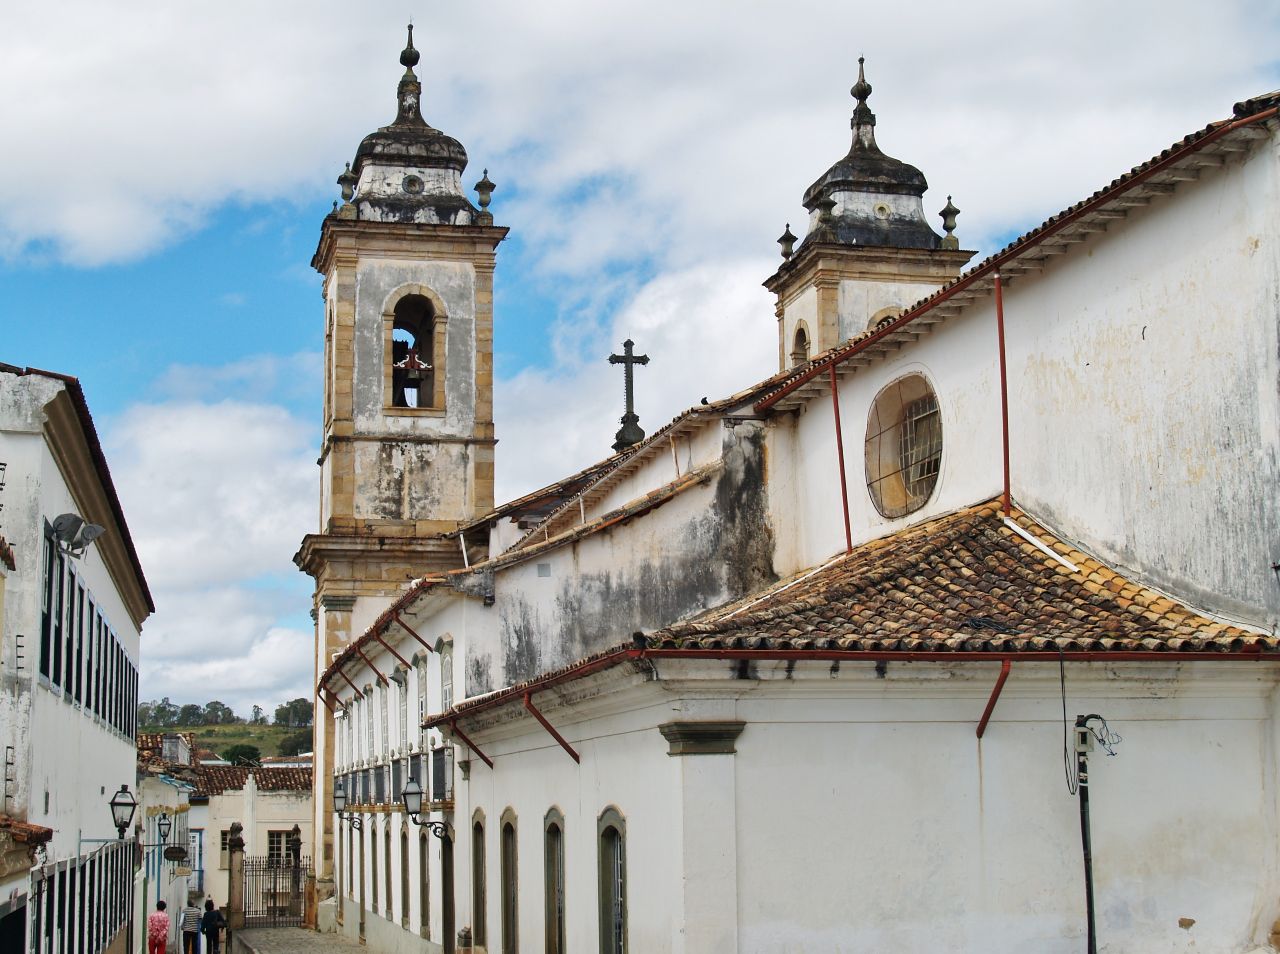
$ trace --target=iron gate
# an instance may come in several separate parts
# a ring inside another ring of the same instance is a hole
[[[245,856],[244,864],[245,927],[298,927],[303,926],[307,885],[310,869],[309,857],[291,853],[254,857]]]

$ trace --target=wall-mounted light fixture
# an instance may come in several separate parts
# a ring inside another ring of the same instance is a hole
[[[444,840],[448,833],[448,824],[442,821],[421,820],[423,793],[419,784],[416,779],[410,778],[402,790],[401,799],[406,812],[414,824],[420,827],[426,827],[433,835]]]
[[[129,790],[127,784],[123,784],[120,790],[113,795],[109,803],[113,819],[113,824],[117,828],[119,840],[123,840],[125,830],[129,827],[137,806],[136,798]]]
[[[334,785],[333,796],[333,807],[340,820],[345,820],[355,830],[360,831],[362,826],[360,818],[353,812],[346,812],[348,798],[344,784],[341,780],[337,780]]]
[[[64,513],[55,518],[52,524],[53,535],[61,552],[75,559],[82,557],[89,546],[106,531],[104,527],[87,522],[75,513]]]

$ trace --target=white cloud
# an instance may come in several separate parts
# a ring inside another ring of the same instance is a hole
[[[650,364],[636,369],[636,409],[646,433],[654,432],[681,411],[708,397],[714,401],[770,374],[776,364],[776,334],[771,302],[759,283],[771,266],[763,260],[747,260],[668,273],[646,284],[604,330],[581,334],[582,328],[560,327],[556,352],[561,357],[551,369],[530,368],[495,384],[495,414],[499,441],[496,467],[498,500],[506,500],[567,475],[609,455],[623,409],[623,371],[605,361],[629,337],[636,341],[638,353],[649,354]]]
[[[315,527],[318,490],[313,430],[280,407],[226,400],[215,403],[181,402],[133,406],[109,426],[108,452],[133,536],[141,554],[148,579],[155,589],[211,585],[285,571],[302,535]]]
[[[768,250],[783,221],[800,219],[799,194],[848,147],[849,89],[859,52],[867,53],[882,146],[923,169],[936,188],[926,199],[932,212],[950,191],[964,210],[959,234],[975,245],[1068,204],[1192,128],[1228,113],[1232,101],[1278,85],[1274,54],[1278,28],[1275,6],[1241,0],[1213,5],[1086,2],[1050,8],[1015,3],[860,5],[798,0],[785,6],[723,2],[602,5],[581,0],[492,0],[481,28],[466,5],[418,10],[427,119],[462,140],[476,160],[467,180],[486,164],[499,185],[494,212],[545,248],[547,267],[574,273],[649,252],[668,265]],[[147,0],[107,4],[68,0],[54,17],[37,4],[9,8],[0,37],[0,84],[23,94],[5,99],[6,175],[0,182],[0,253],[51,249],[70,262],[95,263],[139,256],[198,226],[213,208],[231,199],[307,199],[337,192],[332,181],[363,135],[391,118],[404,6],[366,3],[358,16],[341,0],[186,5]]]

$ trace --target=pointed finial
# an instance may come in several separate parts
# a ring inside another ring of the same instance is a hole
[[[850,91],[851,95],[858,101],[854,111],[852,124],[855,128],[860,125],[875,126],[875,117],[867,104],[867,100],[872,93],[873,87],[865,79],[864,65],[865,59],[861,55],[858,59],[859,68],[858,79]]]
[[[946,206],[938,213],[943,220],[943,227],[946,234],[942,240],[941,247],[945,249],[958,250],[959,246],[958,239],[953,235],[956,225],[956,216],[962,211],[952,204],[952,197],[948,194]]]
[[[407,27],[408,35],[406,48],[402,52],[400,56],[400,63],[410,70],[419,63],[420,55],[413,45],[413,26],[410,22]]]
[[[791,231],[787,222],[783,235],[779,237],[777,241],[781,248],[781,254],[784,259],[789,259],[792,255],[797,237]]]

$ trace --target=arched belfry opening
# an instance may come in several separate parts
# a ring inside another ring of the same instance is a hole
[[[810,342],[806,327],[802,324],[796,327],[790,359],[792,368],[807,363],[810,356]]]
[[[425,408],[437,407],[436,390],[437,362],[436,349],[436,333],[437,317],[433,303],[424,295],[412,294],[401,299],[394,308],[392,331],[392,407]]]

